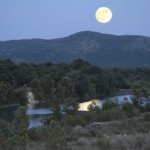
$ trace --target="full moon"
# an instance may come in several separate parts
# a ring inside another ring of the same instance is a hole
[[[95,15],[97,20],[98,21],[102,23],[108,23],[112,18],[112,12],[109,8],[105,7],[102,7],[97,10]]]

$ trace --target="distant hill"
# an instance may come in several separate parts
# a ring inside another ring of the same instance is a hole
[[[85,32],[80,32],[69,36],[64,38],[55,39],[49,40],[38,39],[20,40],[16,40],[0,42],[0,59],[11,59],[17,62],[28,62],[41,63],[49,61],[56,63],[65,62],[69,62],[75,59],[81,58],[99,66],[118,67],[150,67],[150,38],[141,36],[118,36],[98,33],[96,32],[83,31]]]

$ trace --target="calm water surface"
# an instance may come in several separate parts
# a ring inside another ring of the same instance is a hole
[[[27,114],[29,117],[29,121],[30,123],[29,128],[35,127],[43,125],[42,121],[47,118],[52,114],[52,112],[48,107],[48,105],[44,102],[39,102],[41,103],[36,103],[31,106],[28,106]],[[1,107],[0,110],[0,119],[3,119],[7,121],[12,122],[12,121],[14,117],[14,112],[17,110],[18,106],[10,106],[6,107]],[[131,101],[131,95],[124,95],[120,96],[110,97],[111,99],[115,99],[115,98],[120,102],[121,102],[125,99],[123,98],[128,98],[128,101]],[[90,101],[88,102],[87,102],[80,104],[80,108],[79,110],[83,111],[87,111],[87,107],[92,101]],[[97,105],[98,104],[100,106],[102,105],[102,101],[98,101]],[[86,104],[88,103],[88,105]]]

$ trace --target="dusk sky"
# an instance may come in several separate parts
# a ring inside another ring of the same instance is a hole
[[[150,36],[150,0],[0,0],[0,41],[16,39],[26,39],[37,38],[50,39],[68,36],[69,35],[81,31],[96,31],[101,33],[105,33],[119,35],[139,35]],[[97,21],[95,17],[95,13],[98,8],[103,6],[108,7],[112,10],[113,16],[112,20],[106,24],[102,24]]]

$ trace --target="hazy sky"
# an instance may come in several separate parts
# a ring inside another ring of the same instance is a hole
[[[40,38],[49,39],[67,36],[73,33],[81,31],[95,31],[103,33],[107,33],[111,34],[122,35],[126,34],[131,35],[141,35],[150,36],[150,0],[0,0],[0,40],[20,39],[29,38]],[[98,8],[104,6],[109,7],[113,13],[113,17],[110,22],[106,24],[102,24],[98,22],[95,18],[95,13]]]

